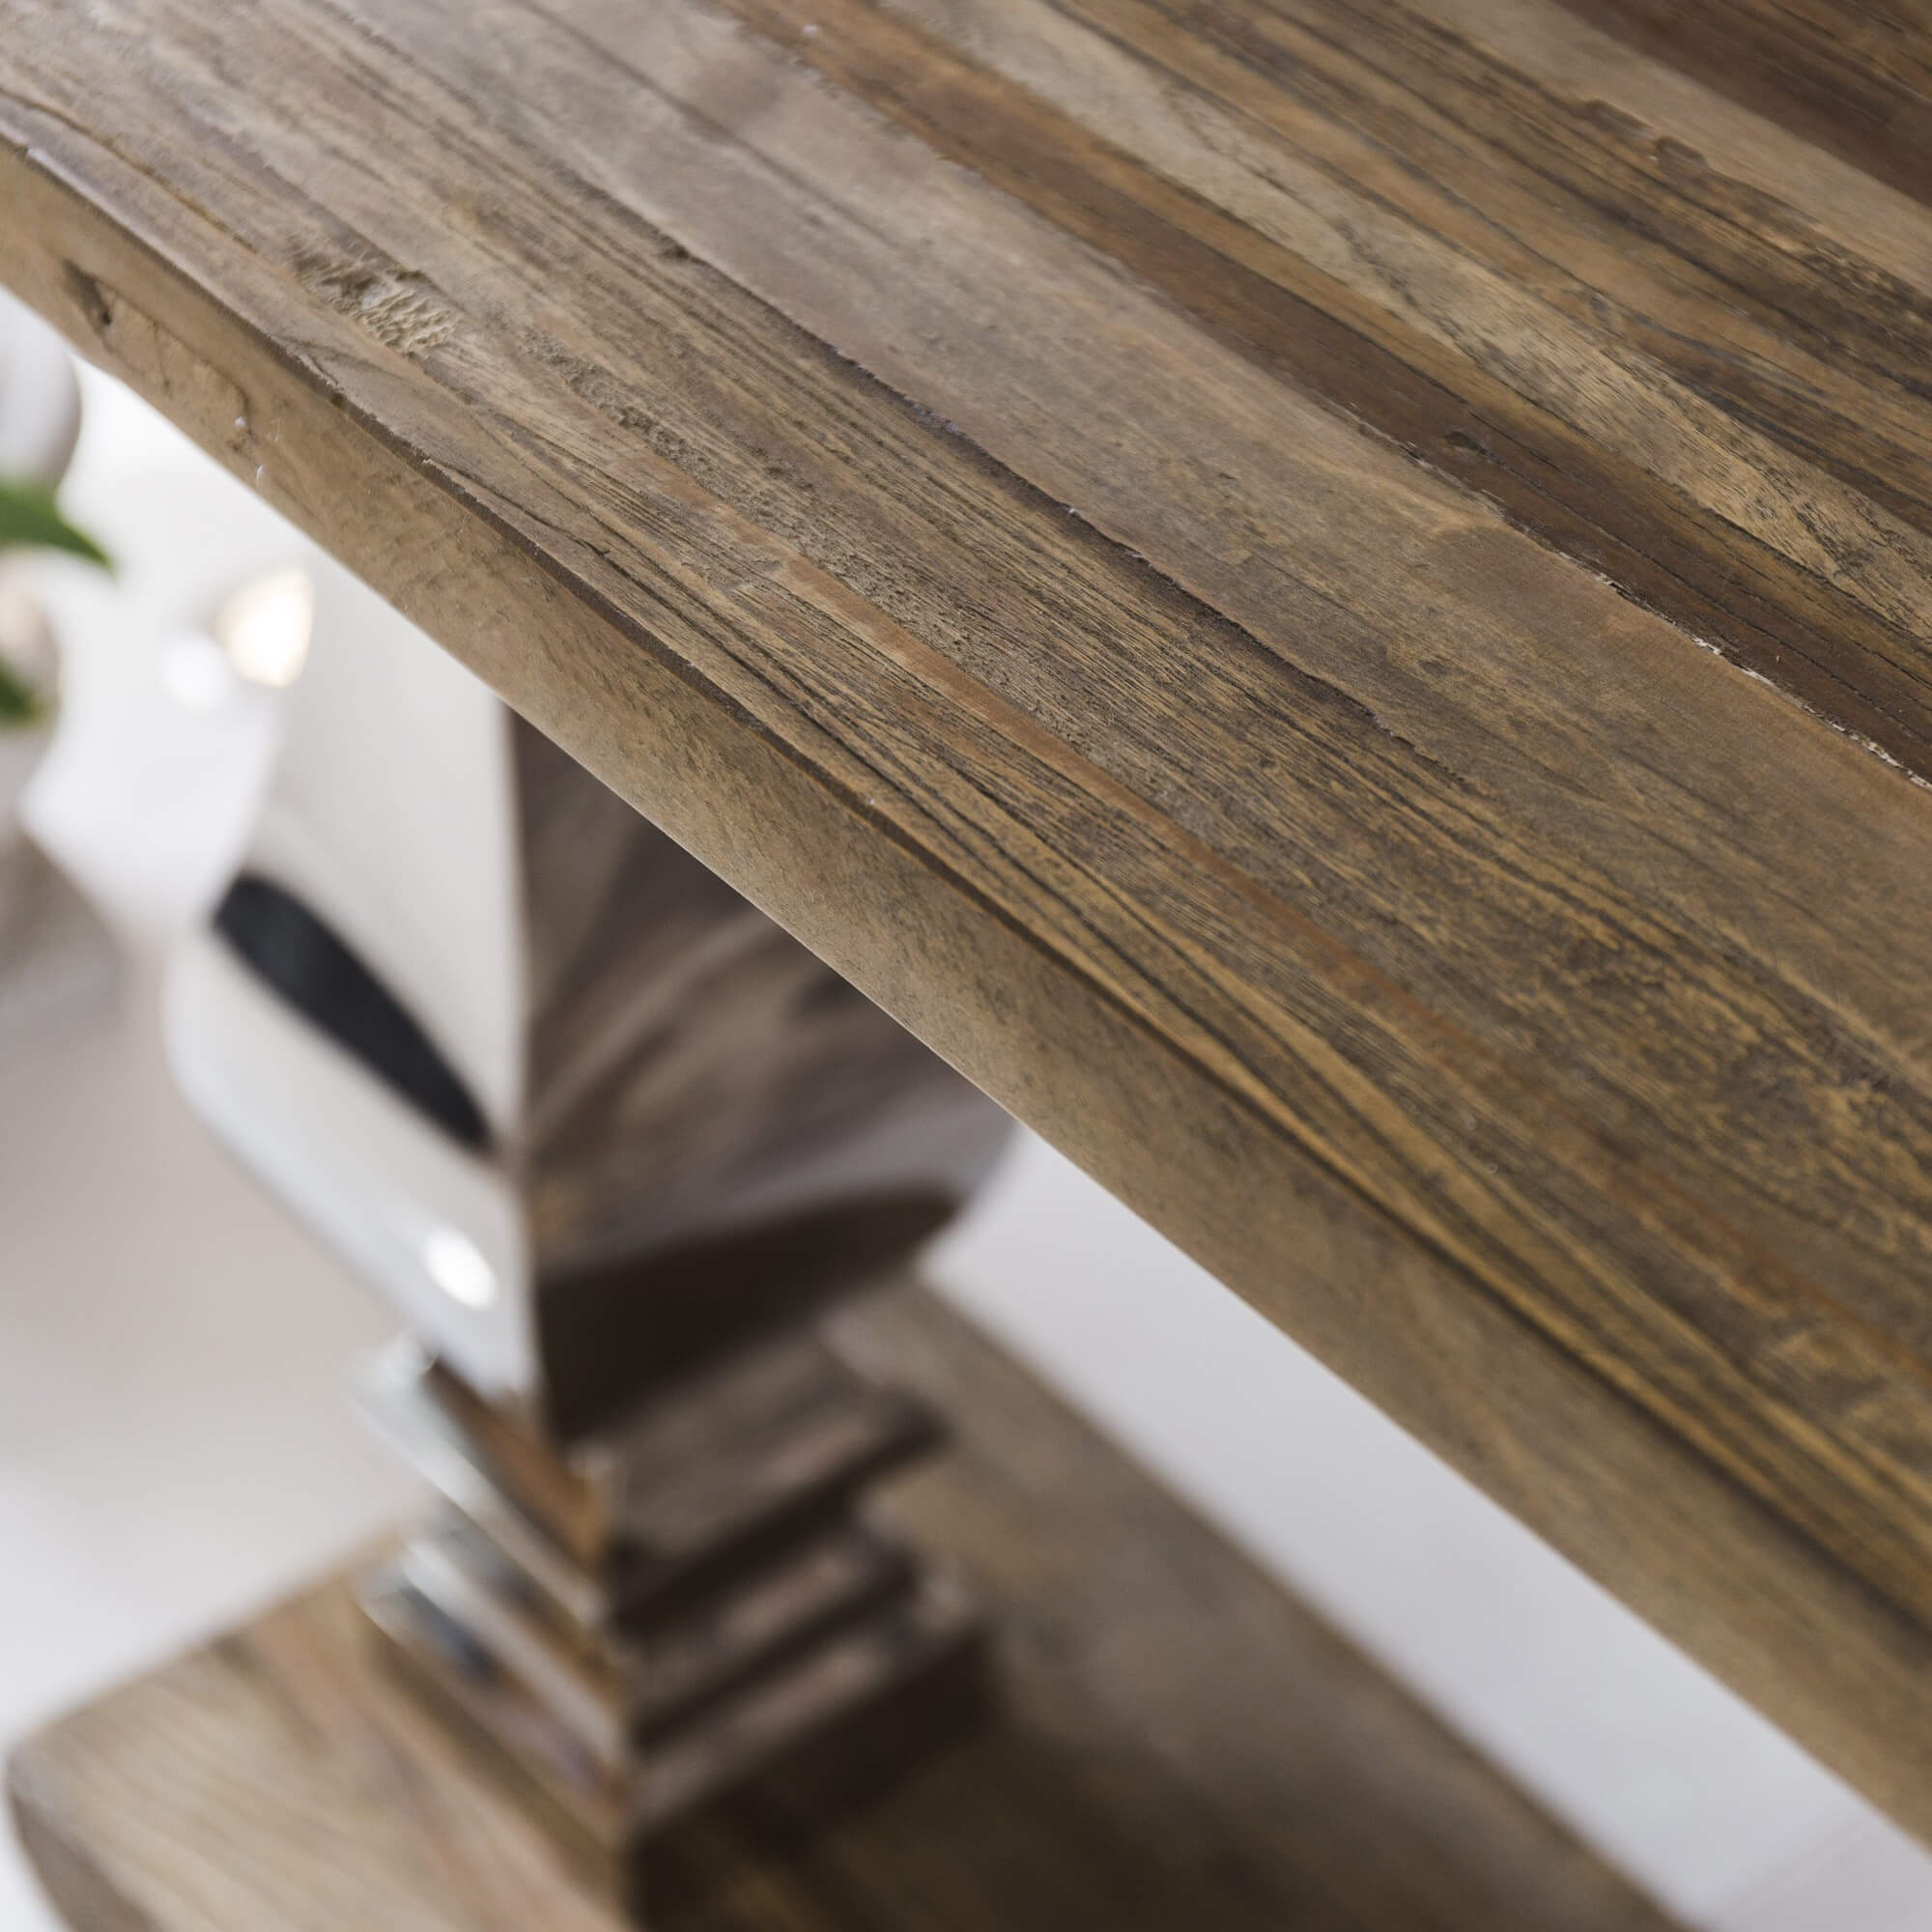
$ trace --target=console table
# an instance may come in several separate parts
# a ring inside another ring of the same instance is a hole
[[[1425,0],[1413,7],[1333,0],[0,0],[0,276],[423,625],[532,722],[965,1072],[1912,1829],[1932,1831],[1932,26],[1830,0]],[[1265,1704],[1330,1639],[1061,1416],[1039,1422],[1038,1488],[1064,1464],[1075,1520],[1126,1511],[1143,1562],[1204,1566],[1202,1611],[1242,1631],[1198,1687],[1162,1673],[1182,1609],[1075,1603],[1055,1533],[1022,1511],[985,1571],[995,1619],[1114,1634],[1154,1688],[1065,1704],[1019,1672],[1016,1709],[1094,1775],[1059,1806],[1013,1804],[1037,1758],[928,1808],[876,1811],[806,1910],[792,1841],[706,1840],[739,1923],[909,1923],[952,1803],[1024,1878],[986,1923],[1067,1922],[1111,1876],[1155,1923],[1276,1923],[1294,1855],[1261,1843],[1310,1794],[1254,1798]],[[171,1927],[156,1861],[247,1818],[186,1814],[146,1731],[200,1683],[260,1780],[276,1672],[342,1671],[340,1715],[373,1694],[333,1643],[327,1590],[29,1746],[14,1787],[47,1874],[81,1924]],[[1641,1906],[1378,1686],[1388,1788],[1394,1844],[1438,1844],[1456,1804],[1479,1807],[1428,1915],[1325,1890],[1338,1923],[1504,1923],[1469,1872],[1530,1869],[1594,1903],[1520,1908],[1524,1923],[1646,1923]],[[850,1321],[971,1385],[955,1410],[974,1473],[974,1406],[1042,1401],[921,1303]],[[443,1876],[523,1857],[481,1785],[420,1825]],[[488,1925],[505,1893],[475,1883],[391,1923]],[[402,1715],[337,1743],[385,1764],[419,1747]]]

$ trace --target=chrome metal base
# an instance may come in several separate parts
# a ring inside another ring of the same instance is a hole
[[[936,1445],[939,1430],[921,1405],[867,1381],[814,1336],[783,1337],[650,1397],[617,1433],[575,1449],[552,1449],[467,1390],[406,1340],[383,1352],[361,1378],[364,1410],[443,1496],[434,1520],[360,1581],[359,1601],[412,1675],[516,1768],[548,1815],[635,1903],[642,1850],[654,1834],[809,1752],[821,1764],[867,1765],[968,1708],[980,1686],[980,1629],[963,1600],[864,1520],[862,1493],[875,1477]]]

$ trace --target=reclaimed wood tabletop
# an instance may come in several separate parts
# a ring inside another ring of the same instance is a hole
[[[1932,13],[1909,0],[1875,17],[1837,0],[0,0],[0,275],[410,613],[532,721],[1196,1257],[1912,1827],[1932,1832]]]

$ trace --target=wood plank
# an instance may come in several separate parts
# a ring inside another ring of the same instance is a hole
[[[1713,104],[1536,5],[1473,0],[1431,14],[1322,0],[1264,10],[1225,1],[1018,0],[962,11],[944,0],[727,1],[731,9],[945,152],[1154,282],[1243,355],[1333,399],[1417,457],[1494,499],[1511,516],[1923,774],[1932,746],[1922,573],[1932,523],[1932,412],[1919,381],[1927,340],[1927,282],[1895,279],[1842,233],[1809,150],[1784,141],[1742,181],[1700,153]],[[614,8],[573,9],[614,52],[630,42]],[[1932,223],[1908,221],[1921,248]]]
[[[1857,451],[1800,459],[1779,415],[1662,361],[1599,312],[1624,279],[1796,394],[1827,369],[1836,397],[1911,318],[1928,216],[1673,74],[1623,57],[1593,93],[1604,42],[1549,7],[1510,12],[1514,71],[1494,71],[1501,0],[1350,42],[1351,15],[1270,13],[1253,29],[1339,44],[1331,90],[1438,47],[1503,144],[1463,148],[1386,87],[1364,96],[1402,172],[1444,181],[1406,213],[1415,276],[1463,276],[1392,324],[1399,274],[1337,276],[1273,173],[1340,169],[1340,97],[1303,112],[1266,47],[1226,44],[1233,15],[1070,11],[1064,43],[1037,9],[1002,7],[988,47],[861,9],[828,9],[806,70],[777,42],[696,6],[478,5],[456,21],[434,0],[274,0],[217,23],[185,0],[105,0],[83,28],[58,7],[8,0],[0,18],[6,273],[471,663],[528,716],[979,1081],[1906,1818],[1932,1826],[1932,1335],[1931,956],[1932,795],[1848,739],[1446,476],[1405,458],[1305,387],[1339,384],[1350,358],[1286,360],[1290,292],[1488,411],[1499,346],[1548,347],[1538,462],[1613,461],[1588,486],[1632,554],[1666,525],[1748,582],[1777,649],[1802,657],[1814,617],[1841,688],[1901,720],[1859,654],[1913,682],[1927,609],[1910,475],[1868,495]],[[1633,92],[1762,183],[1706,229],[1740,253],[1699,269],[1685,202],[1665,242],[1613,245],[1575,187],[1601,140],[1548,182],[1566,128]],[[1798,242],[1830,215],[1861,269],[1865,335],[1826,307],[1788,338],[1768,318],[1831,292]],[[987,144],[962,172],[971,115],[887,85],[911,63],[1061,170],[1036,191]],[[1562,244],[1561,298],[1503,319],[1473,296]],[[1169,232],[1239,256],[1252,279],[1200,288],[1164,269]],[[1042,56],[1024,89],[1000,64],[1059,46],[1094,60],[1096,125]],[[1918,405],[1901,378],[1857,415],[1911,450]],[[1388,170],[1357,180],[1328,231],[1387,214]],[[1478,262],[1473,242],[1542,198],[1538,225]],[[1247,187],[1204,171],[1236,115]],[[1776,269],[1739,322],[1714,290]]]
[[[1932,200],[1932,13],[1918,0],[1895,0],[1881,8],[1820,0],[1699,0],[1690,6],[1667,0],[1565,0],[1575,13],[1652,55],[1672,62],[1709,85],[1921,199]]]
[[[657,1932],[1061,1929],[1071,1923],[1222,1932],[1314,1928],[1662,1930],[1666,1921],[1583,1848],[1457,1743],[1353,1649],[1267,1581],[997,1350],[935,1302],[915,1294],[859,1312],[845,1325],[851,1345],[963,1419],[958,1450],[893,1498],[894,1520],[947,1556],[999,1610],[1003,1696],[997,1719],[853,1807],[812,1821],[781,1779],[734,1810],[687,1829],[664,1850],[647,1911]],[[76,1932],[336,1932],[348,1924],[457,1932],[531,1927],[605,1932],[616,1923],[516,1804],[383,1668],[333,1581],[63,1720],[15,1752],[10,1784],[26,1843]]]

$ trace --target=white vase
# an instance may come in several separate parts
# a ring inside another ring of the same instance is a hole
[[[0,562],[0,655],[14,677],[36,695],[36,716],[21,724],[0,720],[0,1048],[44,1034],[51,1023],[93,1009],[114,980],[114,952],[97,915],[24,832],[20,816],[23,794],[53,742],[59,693],[59,657],[39,599],[31,592],[25,560],[16,552]],[[65,471],[76,442],[80,414],[78,384],[63,342],[33,314],[0,291],[0,476],[54,487]]]
[[[65,472],[76,443],[80,419],[79,392],[69,353],[57,333],[16,299],[0,289],[0,476],[34,479],[52,489]]]
[[[50,489],[58,483],[72,456],[80,421],[79,392],[71,358],[60,337],[29,309],[0,290],[0,479],[30,480]],[[27,781],[51,742],[58,681],[57,655],[39,603],[21,581],[19,565],[11,558],[0,563],[0,660],[42,697],[41,715],[29,724],[0,723],[0,853],[11,852],[20,839],[18,809]]]
[[[24,835],[19,828],[18,807],[28,781],[52,741],[53,727],[50,720],[24,726],[0,724],[0,861],[10,854]]]
[[[58,699],[58,655],[40,602],[23,584],[18,567],[0,561],[0,666],[36,695],[37,712],[32,721],[13,722],[0,715],[0,863],[20,841],[19,806],[28,782],[52,742]]]

